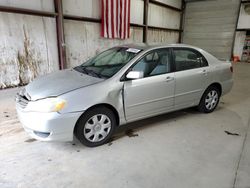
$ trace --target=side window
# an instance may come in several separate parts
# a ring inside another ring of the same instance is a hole
[[[208,66],[208,64],[206,60],[203,56],[202,54],[201,54],[197,51],[190,49],[184,49],[180,48],[180,49],[177,48],[173,50],[174,54],[174,59],[175,63],[176,71],[180,71],[184,70],[193,69],[201,67]]]
[[[151,52],[146,55],[140,60],[138,61],[132,69],[132,71],[139,71],[143,72],[144,77],[146,77],[163,74],[168,73],[171,71],[170,53],[169,49],[159,49]]]

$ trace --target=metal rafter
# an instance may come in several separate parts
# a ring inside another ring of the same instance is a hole
[[[144,0],[144,7],[143,22],[143,26],[144,24],[143,31],[143,42],[146,43],[147,41],[148,27],[148,14],[149,0]]]
[[[56,17],[57,15],[58,14],[54,12],[50,12],[44,11],[35,10],[20,8],[5,6],[0,6],[0,12],[14,13],[21,14],[31,15],[35,16],[52,17]]]
[[[66,67],[66,56],[65,43],[64,34],[63,19],[63,15],[62,0],[54,0],[55,12],[58,14],[56,18],[56,23],[57,37],[59,57],[59,68],[61,69],[65,69]]]

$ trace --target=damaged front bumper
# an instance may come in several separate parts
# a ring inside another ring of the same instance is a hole
[[[55,112],[48,113],[34,112],[25,112],[17,106],[16,108],[17,110],[18,117],[23,127],[28,134],[32,137],[38,140],[45,141],[72,141],[73,139],[73,133],[76,122],[83,112],[70,113],[62,114]]]

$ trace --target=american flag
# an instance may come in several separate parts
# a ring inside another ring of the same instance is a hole
[[[105,38],[117,38],[124,39],[129,38],[130,32],[130,0],[102,0],[102,21],[101,36]]]

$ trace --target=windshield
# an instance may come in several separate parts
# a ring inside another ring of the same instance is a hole
[[[111,77],[116,73],[125,65],[138,54],[141,50],[136,49],[132,48],[122,47],[117,47],[110,49],[99,54],[86,62],[79,66],[74,68],[76,70],[83,73],[102,78],[109,78]]]

